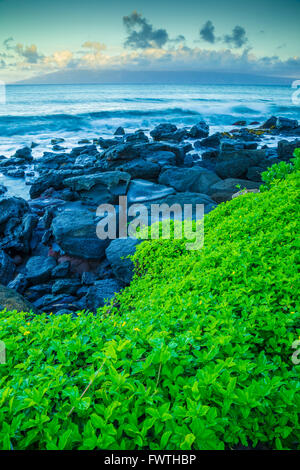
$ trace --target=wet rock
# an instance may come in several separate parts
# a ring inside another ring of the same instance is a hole
[[[106,279],[98,281],[94,284],[95,285],[90,287],[88,293],[86,297],[87,307],[93,311],[95,311],[99,308],[103,307],[106,304],[110,303],[111,299],[121,290],[122,286],[118,280],[112,279]]]
[[[163,140],[168,140],[171,134],[172,134],[177,131],[177,126],[173,124],[169,123],[162,123],[155,127],[150,133],[154,140],[158,141]]]
[[[143,158],[139,158],[117,166],[116,169],[120,171],[123,171],[130,174],[132,179],[138,179],[143,178],[152,181],[157,179],[160,172],[160,165],[149,160],[141,159]],[[175,156],[172,153],[173,161]]]
[[[171,165],[176,165],[176,157],[174,153],[173,152],[165,151],[157,151],[159,152],[154,152],[147,157],[147,161],[154,163],[159,165],[159,167],[163,167]]]
[[[27,162],[31,162],[33,160],[31,148],[27,147],[23,147],[25,148],[18,149],[14,155],[14,157],[22,160]]]
[[[7,187],[2,184],[0,184],[0,196],[1,196],[7,192]]]
[[[40,284],[28,287],[25,291],[24,294],[27,299],[31,302],[34,302],[43,297],[44,295],[51,294],[52,290],[52,287],[53,283],[48,283],[44,284]]]
[[[266,154],[265,150],[241,150],[236,152],[221,152],[217,159],[216,168],[216,172],[222,179],[229,178],[243,178],[247,173],[248,169],[252,166],[259,166],[266,161]]]
[[[20,294],[13,289],[0,285],[0,310],[8,309],[8,311],[27,312],[29,313],[31,311],[36,314],[40,313],[34,305],[33,305]]]
[[[113,272],[117,279],[118,279],[126,284],[130,284],[133,274],[133,270],[134,266],[132,260],[128,256],[132,255],[136,252],[136,247],[141,241],[141,240],[130,238],[124,239],[116,239],[111,242],[109,246],[106,250],[106,256],[112,268]]]
[[[66,278],[68,275],[70,271],[70,263],[69,261],[65,261],[65,262],[60,263],[52,270],[51,275],[51,276],[53,279],[58,278]]]
[[[277,118],[276,116],[272,116],[259,127],[262,129],[271,129],[275,127],[277,122]]]
[[[247,124],[245,120],[240,120],[235,122],[231,125],[238,126],[246,126],[246,124]]]
[[[0,200],[0,226],[6,224],[9,220],[13,218],[20,219],[23,215],[25,213],[29,211],[29,205],[24,199],[16,197],[2,197]]]
[[[244,188],[251,189],[259,189],[260,183],[247,180],[240,179],[234,178],[229,178],[224,180],[219,181],[210,188],[209,193],[212,199],[218,203],[230,200],[233,194],[236,193],[239,188],[244,189]]]
[[[51,145],[54,145],[64,142],[64,138],[55,138],[51,139]]]
[[[159,179],[159,183],[166,185],[171,186],[177,191],[182,192],[203,193],[207,193],[207,192],[211,186],[220,180],[219,176],[218,176],[213,172],[200,167],[195,167],[186,169],[178,168],[171,168],[161,173]]]
[[[103,203],[112,203],[116,198],[116,196],[125,195],[131,178],[129,173],[118,171],[114,171],[110,172],[105,172],[94,175],[84,175],[72,178],[69,178],[65,180],[64,184],[69,187],[72,191],[76,191],[80,195],[80,199],[92,202],[96,201],[98,204]]]
[[[75,295],[80,287],[81,285],[80,281],[75,279],[60,279],[56,281],[55,282],[52,287],[52,293],[53,295],[64,294],[71,294]]]
[[[147,143],[149,142],[149,138],[145,135],[143,131],[136,131],[135,133],[127,135],[124,140],[128,143],[142,143],[146,142]]]
[[[15,270],[15,265],[10,257],[2,250],[0,250],[0,275],[1,283],[6,286],[9,282],[13,279]]]
[[[118,127],[114,133],[114,135],[118,136],[122,136],[125,135],[125,131],[123,127]]]
[[[28,284],[26,277],[21,273],[19,273],[14,279],[7,284],[7,288],[8,287],[15,290],[16,291],[21,294],[23,294]]]
[[[94,273],[90,272],[84,272],[83,274],[82,272],[81,282],[84,286],[88,286],[92,285],[96,282],[97,278],[97,277]]]
[[[37,284],[41,283],[46,282],[51,278],[52,271],[56,265],[56,260],[52,257],[34,256],[27,261],[25,275],[29,283],[33,284]]]
[[[201,121],[195,125],[190,129],[189,133],[189,137],[194,138],[204,138],[208,137],[209,133],[209,128],[208,124],[204,121]]]
[[[74,163],[74,168],[84,168],[93,167],[95,164],[97,160],[95,156],[91,155],[82,154],[77,157]]]
[[[85,144],[90,144],[90,141],[87,139],[82,139],[78,141],[79,146],[80,145]]]
[[[276,128],[280,131],[285,130],[289,130],[294,129],[298,127],[298,121],[293,119],[283,118],[285,117],[280,117],[277,119]]]
[[[257,182],[262,182],[261,175],[261,173],[265,171],[267,169],[257,166],[253,166],[248,169],[246,177],[249,180]]]
[[[200,141],[196,141],[194,145],[196,149],[198,149],[202,147],[214,148],[218,148],[220,145],[220,141],[221,143],[220,137],[218,133],[217,133],[203,139]]]
[[[7,174],[7,176],[15,178],[24,178],[25,174],[24,170],[20,169],[11,169],[13,170],[8,170],[6,174]]]
[[[174,189],[166,186],[153,183],[145,180],[140,179],[138,180],[132,180],[129,186],[128,193],[127,192],[128,203],[140,203],[157,199],[164,197],[171,194],[175,193]]]
[[[107,139],[99,138],[98,141],[98,143],[102,149],[108,149],[115,146],[121,144],[123,139],[118,138],[112,139]]]
[[[108,240],[100,240],[97,236],[96,232],[97,222],[95,211],[88,208],[78,208],[75,203],[74,209],[71,207],[58,214],[53,220],[52,227],[53,234],[56,241],[61,248],[67,255],[88,260],[100,260],[104,257],[106,248],[109,242]]]
[[[288,161],[289,159],[293,157],[294,150],[297,148],[300,148],[300,140],[289,141],[283,140],[278,142],[277,153],[278,151],[278,157],[282,160]]]

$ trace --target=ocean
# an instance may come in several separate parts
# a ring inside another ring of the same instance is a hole
[[[20,147],[34,142],[39,144],[33,151],[33,155],[37,157],[52,149],[50,139],[61,137],[65,139],[63,146],[68,149],[74,147],[81,138],[89,139],[110,136],[118,126],[123,126],[128,133],[142,127],[147,132],[158,123],[168,121],[180,126],[191,126],[203,118],[211,125],[211,132],[219,130],[230,130],[235,120],[244,119],[249,123],[253,121],[263,122],[264,119],[273,115],[300,119],[300,107],[292,102],[293,89],[287,86],[229,85],[143,85],[122,85],[97,84],[93,85],[6,85],[6,104],[0,104],[0,155],[10,156]]]

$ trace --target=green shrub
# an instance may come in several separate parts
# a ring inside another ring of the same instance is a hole
[[[292,362],[292,343],[300,336],[300,318],[297,297],[298,288],[296,235],[298,226],[298,173],[294,172],[265,192],[246,194],[220,206],[205,217],[205,245],[201,251],[186,251],[184,240],[169,241],[165,240],[147,241],[139,245],[135,258],[136,274],[133,281],[110,307],[102,308],[95,316],[82,312],[76,317],[4,312],[0,314],[0,339],[6,343],[7,363],[0,366],[0,449],[31,449],[215,449],[234,448],[239,444],[255,447],[259,443],[271,448],[299,448],[299,427],[300,395],[299,366]]]
[[[281,161],[280,163],[272,165],[268,170],[262,173],[262,179],[266,184],[261,187],[261,191],[268,190],[270,189],[272,184],[277,184],[280,180],[284,179],[287,175],[291,173],[295,170],[300,170],[300,149],[296,149],[294,153],[295,158],[294,158],[289,162]]]

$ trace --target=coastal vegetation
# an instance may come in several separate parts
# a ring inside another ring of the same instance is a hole
[[[292,360],[292,344],[300,336],[300,317],[298,301],[297,244],[300,150],[292,163],[280,163],[261,175],[265,183],[261,192],[247,193],[221,204],[204,217],[205,241],[203,249],[194,252],[186,249],[186,240],[151,240],[139,244],[134,256],[135,272],[132,282],[106,306],[99,308],[96,314],[80,311],[72,315],[37,314],[3,310],[0,314],[0,339],[6,346],[6,363],[0,365],[0,449],[19,449],[231,449],[242,448],[291,449],[300,448],[300,396],[299,365]]]

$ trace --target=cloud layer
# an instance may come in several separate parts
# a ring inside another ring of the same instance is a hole
[[[283,61],[277,55],[262,57],[257,57],[252,51],[245,28],[238,25],[234,27],[231,33],[220,36],[215,33],[216,28],[211,20],[206,21],[199,30],[200,39],[194,40],[202,45],[190,47],[186,44],[185,37],[180,34],[172,39],[166,29],[156,28],[137,11],[123,18],[126,36],[123,50],[116,54],[112,53],[106,45],[97,41],[86,41],[75,51],[67,49],[58,50],[49,55],[42,54],[36,44],[27,45],[16,43],[12,37],[5,39],[0,54],[0,67],[2,71],[32,76],[65,69],[124,69],[147,70],[192,70],[215,71],[269,74],[296,77],[300,72],[300,58],[296,57]]]

